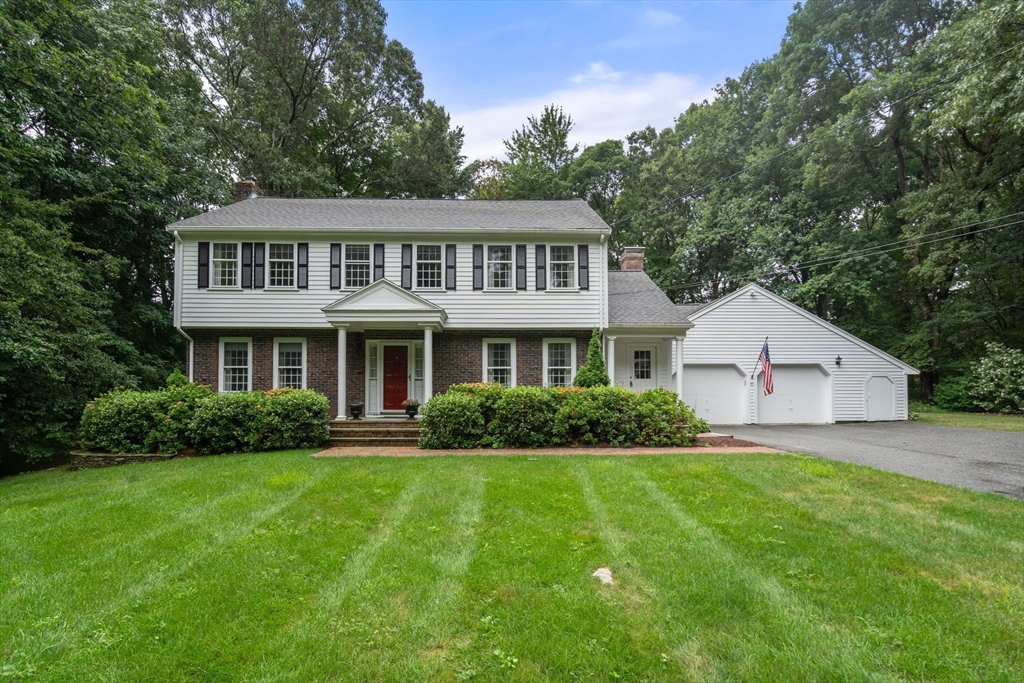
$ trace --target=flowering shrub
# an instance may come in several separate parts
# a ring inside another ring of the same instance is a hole
[[[418,406],[420,405],[419,401],[414,398],[408,398],[404,400],[399,404],[403,407]]]
[[[1024,353],[1020,350],[1007,347],[999,343],[988,343],[986,347],[987,355],[972,367],[972,374],[974,382],[971,392],[980,407],[987,411],[1014,413],[1024,413]]]

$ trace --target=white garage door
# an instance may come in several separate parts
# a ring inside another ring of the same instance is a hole
[[[733,365],[692,365],[684,364],[683,385],[683,400],[694,409],[698,417],[704,418],[711,424],[741,424],[745,421],[743,408],[746,387],[744,382],[745,376]]]
[[[757,420],[759,424],[816,423],[827,423],[829,392],[829,378],[816,366],[790,365],[773,365],[773,393],[765,397],[763,391],[763,374],[758,374],[758,388],[757,392],[758,404]]]
[[[866,420],[871,421],[891,421],[896,419],[895,386],[891,378],[882,376],[870,377],[866,386]]]

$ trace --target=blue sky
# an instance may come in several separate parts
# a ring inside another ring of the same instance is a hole
[[[424,80],[427,95],[445,107],[466,133],[465,155],[471,159],[504,155],[501,141],[549,102],[562,105],[575,120],[574,141],[589,144],[620,137],[648,125],[667,127],[690,103],[708,98],[714,85],[739,74],[746,65],[776,53],[793,7],[793,0],[729,1],[712,2],[567,0],[563,1],[382,0],[388,15],[387,34],[412,50]]]

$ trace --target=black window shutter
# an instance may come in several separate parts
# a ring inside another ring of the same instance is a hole
[[[578,246],[578,285],[581,290],[589,290],[589,245],[582,244]]]
[[[402,251],[401,286],[406,289],[412,289],[412,260],[413,244],[402,244]]]
[[[483,245],[476,244],[472,246],[473,252],[473,290],[483,290]]]
[[[339,243],[332,243],[330,246],[330,289],[341,289],[341,261],[342,245]]]
[[[198,288],[209,288],[210,251],[210,242],[198,242]]]
[[[457,248],[455,244],[448,244],[446,247],[446,259],[445,263],[446,273],[446,281],[445,288],[448,290],[456,290],[457,281],[456,278],[456,256]]]
[[[376,281],[384,278],[384,267],[385,245],[381,243],[374,244],[374,267],[373,280]]]
[[[297,243],[297,271],[296,284],[298,288],[308,288],[308,253],[309,243]]]
[[[536,245],[536,290],[546,290],[546,245]]]
[[[525,290],[527,286],[526,267],[526,261],[527,245],[524,244],[515,246],[516,290]]]
[[[264,288],[265,284],[264,271],[265,273],[265,243],[260,242],[253,245],[253,288]]]
[[[252,281],[253,243],[247,242],[241,243],[241,280],[240,284],[242,288],[252,288]]]

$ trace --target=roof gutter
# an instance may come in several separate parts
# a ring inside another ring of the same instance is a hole
[[[188,377],[190,382],[194,382],[194,340],[184,331],[180,325],[181,292],[182,288],[181,278],[182,274],[183,243],[176,229],[173,233],[175,242],[175,254],[174,263],[175,267],[174,280],[174,292],[173,313],[175,330],[188,342]]]
[[[249,233],[279,233],[283,232],[302,233],[329,233],[334,232],[411,233],[467,234],[496,232],[501,233],[529,233],[546,234],[551,233],[590,234],[611,236],[611,228],[552,228],[530,227],[470,228],[420,227],[397,227],[289,226],[187,226],[175,227],[171,225],[165,229],[175,234],[182,233],[212,233],[233,231]]]

